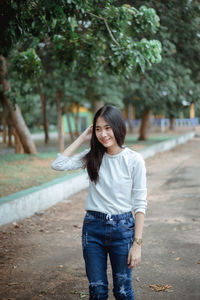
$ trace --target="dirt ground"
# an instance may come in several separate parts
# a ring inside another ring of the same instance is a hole
[[[200,218],[199,214],[200,202],[200,187],[199,183],[200,171],[200,137],[196,137],[184,145],[179,146],[172,150],[155,156],[146,160],[148,180],[148,211],[145,219],[143,253],[142,263],[134,269],[133,283],[137,300],[157,299],[162,300],[200,300]],[[87,189],[71,197],[49,209],[20,222],[2,226],[0,230],[0,300],[69,300],[88,299],[88,285],[84,269],[81,246],[81,228],[84,215],[84,205]],[[109,300],[113,299],[112,292],[111,271],[109,266],[108,271],[110,286]],[[155,291],[160,288],[164,291]]]

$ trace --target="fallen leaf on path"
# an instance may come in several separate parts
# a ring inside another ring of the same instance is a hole
[[[12,282],[7,284],[9,285],[8,286],[16,285],[20,284],[16,282]]]
[[[63,268],[63,265],[59,265],[59,268]]]
[[[88,294],[89,296],[89,293],[84,291],[72,291],[72,294],[79,294],[80,298],[85,298]]]
[[[200,264],[200,260],[196,263],[199,264]]]
[[[18,224],[15,222],[12,223],[15,228],[19,228],[20,227],[19,224]]]
[[[179,261],[180,259],[180,257],[178,257],[174,259],[176,260],[174,261]]]
[[[136,281],[140,282],[140,278],[138,277],[136,277]]]
[[[155,284],[148,286],[153,290],[157,292],[162,291],[167,291],[165,290],[169,289],[173,287],[169,285],[162,285]]]
[[[81,229],[81,227],[77,225],[73,225],[73,227],[80,229]]]

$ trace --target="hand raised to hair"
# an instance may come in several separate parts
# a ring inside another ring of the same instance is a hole
[[[90,125],[81,135],[80,137],[82,138],[84,142],[90,141],[91,140],[92,132],[93,125]]]

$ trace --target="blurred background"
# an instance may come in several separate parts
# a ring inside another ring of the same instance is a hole
[[[104,104],[113,104],[121,109],[125,118],[128,132],[126,143],[137,150],[147,145],[164,140],[188,131],[198,128],[198,120],[200,113],[200,73],[199,69],[200,35],[199,1],[186,0],[152,1],[52,1],[42,0],[40,1],[3,1],[0,5],[1,20],[0,59],[0,155],[1,179],[8,183],[15,172],[24,162],[23,173],[26,179],[35,173],[30,168],[28,177],[26,171],[31,162],[37,160],[37,174],[39,166],[43,170],[44,160],[48,160],[46,166],[60,152],[91,124],[95,111]]]

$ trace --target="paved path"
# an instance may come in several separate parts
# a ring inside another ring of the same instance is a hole
[[[200,263],[200,232],[200,139],[196,138],[184,145],[179,146],[172,150],[162,154],[158,154],[153,158],[147,160],[147,164],[149,183],[149,208],[147,214],[144,231],[143,262],[141,266],[136,270],[136,274],[142,281],[135,283],[137,298],[144,300],[154,299],[187,300],[200,300]],[[168,292],[150,292],[148,286],[151,284],[167,284],[173,286]]]
[[[146,160],[148,175],[148,194],[149,204],[145,222],[143,252],[142,264],[135,269],[133,282],[135,288],[136,300],[156,299],[161,300],[200,300],[200,294],[200,183],[200,137],[193,139],[186,144],[178,146],[170,151],[159,154]],[[0,300],[10,298],[22,300],[75,300],[82,299],[81,295],[88,300],[87,289],[87,280],[85,276],[84,267],[81,251],[81,226],[84,214],[84,203],[87,191],[84,191],[75,195],[66,201],[55,206],[43,213],[16,224],[3,226],[0,233],[0,257],[1,261],[0,270]],[[154,284],[172,286],[165,291],[155,292],[149,286]],[[113,299],[111,291],[111,283],[109,300]],[[111,279],[110,266],[107,271]]]

